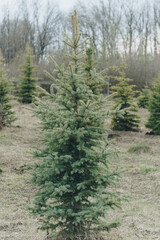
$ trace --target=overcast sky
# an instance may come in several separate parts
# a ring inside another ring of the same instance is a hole
[[[78,0],[51,0],[49,1],[54,3],[52,4],[57,4],[62,11],[69,11],[74,5],[77,1]],[[10,9],[14,9],[15,10],[18,6],[21,0],[0,0],[0,7],[1,11],[7,7],[5,6],[9,6]],[[95,2],[95,3],[100,1],[98,0],[80,0],[85,3],[88,1],[88,3]],[[38,1],[44,4],[48,1],[46,0],[40,0]],[[33,0],[26,0],[24,1],[30,2]]]
[[[41,4],[39,5],[44,5],[49,1],[47,0],[0,0],[0,13],[0,19],[3,15],[2,13],[6,12],[4,11],[9,8],[10,16],[16,12],[18,8],[18,13],[19,11],[20,2],[25,1],[23,2],[27,3],[27,4],[32,2],[37,1]],[[55,5],[59,6],[59,9],[65,12],[67,12],[73,8],[78,1],[78,0],[49,0],[50,3],[54,3],[52,4]],[[120,1],[128,2],[126,3],[131,2],[131,4],[134,4],[136,1],[136,7],[138,2],[141,3],[145,2],[146,1],[151,3],[152,2],[157,1],[155,0],[136,0],[134,3],[134,0],[118,0]],[[101,1],[99,0],[80,0],[82,2],[87,6],[93,3],[98,3]],[[159,1],[160,1],[160,0],[156,0]],[[43,7],[42,8],[43,10]]]

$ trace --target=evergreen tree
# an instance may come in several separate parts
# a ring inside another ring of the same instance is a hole
[[[21,71],[23,74],[22,78],[19,85],[19,100],[23,103],[32,103],[34,99],[35,95],[36,87],[36,79],[37,78],[33,77],[34,70],[33,59],[32,51],[30,47],[28,46],[26,50],[26,54],[24,56],[24,63],[22,66]]]
[[[55,80],[56,82],[57,94],[52,96],[52,101],[43,102],[38,108],[44,108],[37,110],[41,116],[43,131],[43,135],[42,140],[44,144],[44,148],[37,151],[36,156],[41,157],[43,161],[35,165],[33,176],[33,182],[40,187],[36,195],[34,205],[31,209],[32,213],[40,216],[41,225],[41,229],[59,234],[55,239],[74,240],[90,239],[92,233],[98,234],[99,230],[108,230],[112,227],[117,227],[116,223],[105,223],[106,213],[109,208],[113,208],[120,205],[121,198],[115,192],[111,192],[111,188],[107,192],[107,188],[114,184],[117,179],[118,175],[116,171],[112,171],[109,167],[109,157],[112,151],[107,139],[107,130],[103,127],[106,116],[104,110],[103,99],[98,95],[93,93],[88,84],[88,79],[86,76],[86,71],[82,60],[84,56],[79,48],[88,40],[80,41],[81,36],[77,22],[76,10],[72,18],[72,29],[73,27],[72,39],[66,34],[65,44],[71,47],[74,52],[70,55],[71,61],[67,70],[58,66],[52,58],[50,58],[56,67],[56,72],[59,78]]]
[[[106,85],[104,80],[101,74],[97,74],[96,71],[95,66],[96,64],[93,57],[93,50],[92,46],[91,46],[87,48],[86,51],[85,63],[84,63],[86,74],[87,79],[87,83],[90,88],[94,94],[99,95],[101,93],[102,89],[103,86]]]
[[[4,60],[1,54],[0,55],[0,129],[5,126],[7,126],[11,124],[15,119],[14,111],[12,109],[12,104],[10,103],[10,99],[9,95],[10,89],[9,84],[6,73],[4,67]]]
[[[119,71],[119,75],[114,78],[119,82],[114,86],[111,88],[116,91],[114,100],[115,104],[114,109],[116,109],[120,105],[119,110],[123,110],[123,111],[122,115],[113,114],[112,123],[112,128],[115,130],[120,130],[129,131],[138,128],[139,124],[139,116],[134,113],[138,111],[137,107],[134,103],[134,98],[133,98],[136,92],[133,88],[136,86],[129,84],[132,80],[126,77],[125,71],[126,69],[126,64],[123,63],[120,68]]]
[[[146,127],[151,129],[153,134],[158,135],[160,135],[160,75],[158,78],[154,80],[153,85],[153,92],[151,96],[148,109],[150,113],[150,115],[148,121],[145,125]]]
[[[151,93],[150,88],[149,90],[148,86],[145,86],[145,87],[142,91],[139,97],[138,98],[138,103],[137,103],[140,108],[148,108],[149,104],[149,101]]]

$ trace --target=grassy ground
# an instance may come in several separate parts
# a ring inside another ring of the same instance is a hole
[[[141,119],[142,119],[140,132],[114,132],[114,144],[119,150],[119,157],[112,159],[111,164],[113,168],[118,167],[123,169],[122,180],[118,187],[118,192],[123,193],[130,194],[130,201],[123,203],[122,210],[110,211],[107,218],[118,218],[121,222],[121,226],[104,235],[107,240],[149,240],[160,239],[160,151],[160,136],[145,135],[146,131],[144,124],[147,118],[148,114],[147,110],[140,110]],[[36,188],[29,182],[30,176],[29,172],[30,165],[33,161],[31,153],[32,147],[40,144],[38,136],[37,127],[39,123],[37,119],[33,117],[33,113],[23,106],[16,104],[16,109],[17,119],[11,128],[5,128],[0,131],[0,208],[0,240],[45,240],[46,234],[36,230],[38,225],[36,219],[30,216],[26,208],[32,201],[32,195],[36,192]]]

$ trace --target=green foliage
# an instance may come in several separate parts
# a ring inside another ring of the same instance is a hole
[[[101,75],[96,73],[95,65],[96,65],[94,60],[93,57],[93,49],[94,48],[90,47],[86,49],[86,53],[85,62],[84,64],[86,73],[87,81],[88,86],[89,86],[93,93],[97,95],[101,93],[102,91],[102,87],[107,84],[106,83]]]
[[[153,134],[158,135],[160,135],[160,75],[158,78],[154,80],[153,85],[153,92],[151,96],[148,109],[149,109],[150,115],[148,121],[145,125],[147,128],[151,129]]]
[[[34,99],[36,90],[36,78],[33,77],[34,70],[33,59],[32,51],[30,47],[27,47],[27,52],[24,56],[24,64],[22,65],[21,72],[23,73],[23,77],[22,75],[21,80],[19,86],[19,91],[18,93],[19,97],[19,101],[21,101],[23,103],[32,103]]]
[[[118,74],[114,78],[118,83],[114,86],[112,88],[115,92],[115,96],[114,100],[115,104],[114,109],[116,109],[120,104],[120,110],[123,110],[123,113],[121,112],[122,115],[113,114],[112,123],[112,128],[115,130],[123,130],[127,131],[136,129],[139,125],[139,116],[134,113],[138,111],[137,107],[134,103],[134,98],[133,98],[136,92],[133,88],[136,86],[129,84],[132,80],[126,77],[125,71],[126,67],[127,66],[123,63],[119,69]]]
[[[145,86],[145,87],[142,91],[139,97],[138,98],[138,103],[137,103],[140,108],[148,108],[149,104],[149,100],[150,98],[151,92],[147,86]]]
[[[9,91],[10,93],[9,80],[8,81],[7,76],[4,67],[4,60],[2,56],[0,56],[0,129],[4,127],[5,126],[9,126],[15,119],[14,111],[12,109],[12,104],[10,102]]]
[[[148,153],[150,151],[150,147],[148,145],[141,143],[137,143],[136,145],[132,146],[128,149],[128,152],[133,153],[139,154],[142,153]]]
[[[97,234],[102,230],[108,230],[113,227],[117,227],[117,223],[110,223],[105,220],[108,208],[120,207],[121,197],[112,190],[111,186],[115,184],[119,177],[118,173],[109,168],[109,157],[114,152],[107,139],[107,130],[103,127],[107,113],[104,112],[104,102],[103,97],[93,93],[87,82],[86,72],[83,61],[84,55],[81,50],[83,45],[87,40],[80,42],[81,35],[79,31],[79,26],[77,22],[76,10],[72,18],[72,27],[73,29],[72,40],[67,34],[64,42],[73,49],[72,55],[69,55],[71,61],[67,69],[58,66],[54,60],[50,56],[50,60],[56,67],[55,73],[58,77],[56,83],[57,95],[51,94],[48,101],[40,101],[36,111],[42,121],[42,140],[44,147],[36,151],[35,156],[43,159],[43,161],[36,164],[33,173],[33,181],[39,188],[35,198],[34,205],[31,209],[32,213],[40,216],[41,225],[41,229],[49,231],[52,234],[57,235],[56,239],[73,240],[77,239],[81,240],[86,239],[90,239],[91,234]]]

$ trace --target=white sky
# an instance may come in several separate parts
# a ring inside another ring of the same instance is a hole
[[[1,13],[5,11],[7,6],[8,8],[9,6],[11,16],[13,12],[14,15],[14,12],[18,9],[19,11],[19,3],[22,1],[26,2],[24,3],[29,3],[34,1],[38,1],[38,2],[43,5],[48,2],[48,0],[0,0],[0,19],[1,17]],[[59,6],[59,9],[65,12],[67,12],[72,9],[74,5],[79,1],[77,0],[49,0],[49,1],[55,5]],[[99,0],[80,0],[86,5],[88,5],[92,3],[98,3],[101,1]],[[155,0],[139,0],[141,3],[146,1],[149,2],[157,1]],[[134,3],[134,0],[121,0],[125,2],[130,2]],[[136,0],[137,3],[138,0]],[[160,1],[160,0],[157,0],[158,1]]]
[[[57,4],[62,11],[69,11],[74,5],[77,1],[78,0],[51,0],[49,1],[54,3],[52,4]],[[9,6],[9,8],[14,10],[18,7],[20,0],[0,0],[0,10],[2,11],[7,7],[5,6]],[[88,3],[95,2],[99,2],[99,0],[81,0],[85,3],[88,1]],[[39,0],[39,2],[45,4],[45,1],[47,4],[47,0]],[[23,0],[27,2],[32,2],[32,0]]]
[[[67,11],[71,9],[73,6],[75,2],[76,4],[76,0],[55,0],[55,2],[57,2],[60,8],[61,9],[65,11]]]
[[[52,1],[57,3],[59,6],[61,10],[66,11],[70,10],[78,1],[79,0],[52,0]],[[86,4],[88,4],[88,5],[92,3],[97,3],[101,1],[99,0],[80,0]]]

